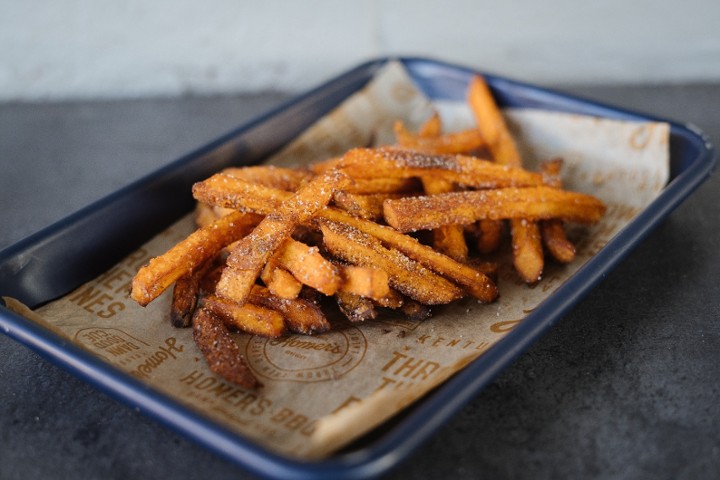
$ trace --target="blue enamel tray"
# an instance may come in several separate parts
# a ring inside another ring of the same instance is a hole
[[[143,412],[254,473],[269,478],[365,478],[383,473],[403,460],[568,311],[629,253],[647,234],[709,176],[715,164],[714,150],[702,132],[690,125],[668,122],[671,126],[670,155],[670,180],[660,196],[530,315],[487,352],[426,397],[376,431],[326,460],[302,461],[278,455],[205,418],[172,399],[148,387],[37,324],[0,306],[0,326],[3,332],[106,393]],[[420,89],[432,99],[463,101],[470,75],[480,72],[426,58],[378,59],[356,67],[134,183],[0,252],[0,296],[14,297],[33,308],[65,294],[104,271],[193,208],[190,185],[227,166],[255,163],[277,151],[318,119],[365,85],[387,61],[400,60]],[[667,121],[487,74],[484,74],[501,106],[528,107],[629,120]]]

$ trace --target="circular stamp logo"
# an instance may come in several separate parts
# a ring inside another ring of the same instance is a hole
[[[337,379],[355,368],[362,360],[367,350],[367,341],[359,328],[349,326],[340,330],[333,331],[317,336],[293,335],[276,339],[253,336],[246,345],[246,357],[251,367],[258,376],[274,380],[283,380],[310,383]]]

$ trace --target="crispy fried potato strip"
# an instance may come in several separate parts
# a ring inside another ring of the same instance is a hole
[[[549,187],[535,187],[531,188],[511,188],[488,190],[457,192],[421,197],[408,197],[397,200],[387,200],[384,204],[385,220],[399,231],[406,232],[436,228],[450,224],[469,224],[482,219],[498,220],[503,219],[514,219],[536,221],[554,218],[558,218],[568,221],[589,224],[597,222],[605,212],[605,205],[594,197],[580,193],[561,190]]]
[[[431,136],[427,135],[416,135],[410,132],[401,121],[396,121],[394,127],[394,131],[397,143],[401,147],[422,152],[441,154],[458,154],[471,153],[480,150],[486,146],[484,139],[478,130],[472,129],[456,132],[444,134],[439,134]]]
[[[257,217],[239,212],[235,212],[220,218],[207,226],[197,230],[184,240],[177,244],[166,253],[150,260],[148,264],[140,269],[133,279],[132,283],[131,298],[141,305],[145,306],[160,295],[178,279],[190,273],[212,259],[224,248],[229,244],[247,235],[253,227]]]
[[[403,150],[395,148],[357,148],[349,151],[336,163],[336,168],[341,169],[353,178],[376,178],[380,177],[401,178],[432,176],[467,187],[480,188],[492,188],[535,186],[544,184],[543,175],[525,170],[521,168],[495,164],[491,161],[465,155],[450,155],[430,154],[409,150]]]

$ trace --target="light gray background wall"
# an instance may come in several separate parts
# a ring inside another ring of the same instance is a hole
[[[418,0],[313,0],[299,1],[201,0],[99,0],[0,0],[0,101],[87,98],[116,98],[194,94],[239,93],[272,90],[296,91],[307,88],[352,65],[377,56],[407,54],[430,56],[537,83],[648,83],[720,80],[720,0],[653,1],[649,0],[550,0],[470,0],[452,1]]]

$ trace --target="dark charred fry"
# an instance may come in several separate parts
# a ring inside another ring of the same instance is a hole
[[[267,289],[257,285],[254,286],[249,298],[250,303],[274,310],[280,312],[284,317],[285,323],[289,330],[293,332],[308,335],[313,334],[322,333],[330,329],[330,324],[325,316],[318,306],[311,302],[300,298],[292,299],[283,299],[275,296]]]
[[[344,292],[339,292],[336,295],[338,305],[342,313],[353,323],[359,323],[375,319],[377,317],[377,313],[374,302],[370,299],[353,294]]]
[[[237,344],[221,320],[212,313],[204,308],[200,308],[195,311],[193,318],[193,337],[196,344],[204,356],[211,371],[228,381],[248,389],[255,389],[261,386],[246,362]]]

